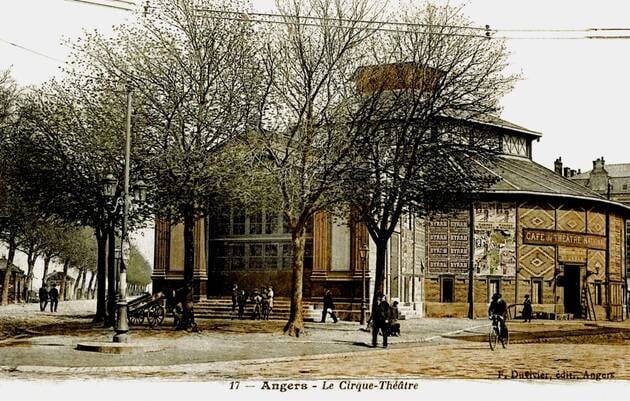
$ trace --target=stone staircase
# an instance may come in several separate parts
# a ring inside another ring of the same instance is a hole
[[[218,319],[230,319],[237,316],[238,308],[236,313],[232,313],[232,302],[231,297],[215,297],[208,299],[202,299],[195,304],[195,318]],[[275,297],[274,302],[273,309],[269,319],[276,320],[286,320],[289,318],[290,306],[290,298]],[[305,321],[315,321],[318,317],[316,311],[308,301],[303,301],[303,317]],[[254,304],[248,302],[245,307],[244,318],[249,319],[253,314]],[[321,311],[319,316],[321,318]]]

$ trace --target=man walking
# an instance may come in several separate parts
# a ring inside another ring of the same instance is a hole
[[[329,312],[333,319],[334,323],[337,323],[337,317],[335,313],[333,300],[331,291],[326,287],[325,291],[323,303],[323,309],[321,322],[324,323]]]
[[[50,303],[50,311],[53,312],[57,312],[57,307],[58,303],[59,293],[56,287],[56,284],[53,284],[51,289],[49,293]]]
[[[383,338],[383,348],[388,348],[388,343],[389,325],[391,317],[391,310],[390,306],[387,302],[383,293],[377,293],[377,304],[374,311],[372,322],[373,322],[372,331],[372,347],[377,347],[377,342],[379,330],[381,331]]]
[[[233,319],[236,312],[236,309],[238,305],[238,301],[240,290],[239,292],[238,284],[234,283],[233,285],[232,292],[232,317]]]
[[[49,296],[48,291],[45,286],[41,286],[39,290],[39,293],[40,311],[44,312],[43,311],[45,310],[48,303],[48,298]]]

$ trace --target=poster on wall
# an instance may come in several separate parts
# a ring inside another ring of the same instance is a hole
[[[475,240],[474,261],[476,274],[482,276],[488,275],[505,276],[515,276],[516,270],[516,245],[515,241],[516,225],[516,209],[513,204],[497,202],[482,202],[475,207],[475,219],[474,224]]]
[[[429,220],[428,229],[428,272],[436,274],[464,274],[468,272],[469,266],[469,212],[466,210],[458,210],[450,214],[443,214],[435,215]]]

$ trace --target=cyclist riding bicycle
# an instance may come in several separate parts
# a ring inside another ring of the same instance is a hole
[[[488,313],[490,319],[498,318],[500,325],[500,329],[502,338],[507,338],[507,327],[505,322],[507,315],[507,305],[505,301],[501,297],[501,293],[497,293],[492,296],[492,301],[489,306]]]

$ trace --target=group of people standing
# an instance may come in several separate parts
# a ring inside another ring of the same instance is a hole
[[[272,285],[262,286],[260,290],[256,289],[249,295],[244,289],[240,289],[235,282],[232,289],[232,314],[235,315],[238,309],[238,318],[243,320],[245,309],[247,303],[253,303],[253,308],[252,319],[257,320],[268,320],[272,312],[273,308],[274,293]]]
[[[383,348],[388,348],[388,336],[400,336],[400,323],[398,323],[399,316],[398,301],[394,301],[392,305],[388,304],[386,297],[383,293],[380,292],[376,294],[376,304],[373,315],[369,318],[372,323],[372,347],[376,347],[379,333],[383,336]]]
[[[50,303],[50,312],[57,312],[58,303],[59,297],[59,292],[57,288],[56,289],[56,284],[52,284],[52,287],[49,289],[44,286],[40,287],[38,295],[39,295],[40,309],[43,312],[46,308],[49,301]]]
[[[400,336],[400,323],[398,323],[399,316],[398,301],[394,301],[392,305],[387,302],[386,297],[383,293],[379,292],[376,296],[376,304],[374,309],[374,313],[369,317],[368,326],[372,325],[372,346],[376,348],[379,333],[383,338],[383,347],[388,348],[388,336]],[[328,315],[332,317],[334,323],[337,323],[338,319],[335,312],[335,308],[331,291],[327,287],[324,292],[322,317],[320,322],[324,324]]]

